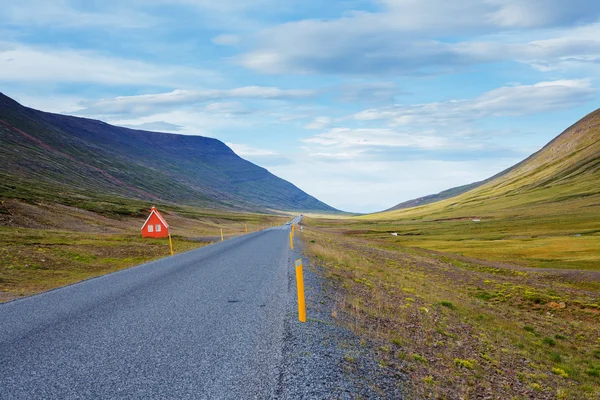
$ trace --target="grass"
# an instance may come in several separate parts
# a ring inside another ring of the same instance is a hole
[[[560,215],[544,214],[535,210],[522,210],[514,216],[513,212],[499,213],[483,217],[481,222],[472,222],[471,218],[443,216],[432,216],[426,219],[384,219],[378,220],[359,218],[342,220],[336,219],[319,219],[314,222],[315,226],[342,232],[349,236],[378,241],[378,245],[419,248],[462,255],[463,256],[515,264],[525,267],[594,270],[600,270],[600,220],[596,217],[600,212],[600,207],[571,204],[570,211],[563,209],[557,211]],[[399,236],[391,236],[395,232]]]
[[[567,279],[562,275],[542,269],[525,269],[469,260],[449,253],[436,253],[399,245],[392,236],[374,234],[355,227],[365,222],[356,220],[330,221],[307,219],[302,235],[309,255],[315,263],[323,266],[335,298],[333,314],[339,321],[360,335],[391,349],[383,354],[385,364],[408,376],[413,398],[475,398],[489,396],[499,399],[555,399],[593,399],[600,397],[600,380],[597,376],[600,350],[600,282],[574,276]],[[386,228],[371,224],[369,231],[383,232]]]
[[[170,255],[168,239],[142,239],[139,230],[145,219],[147,211],[115,215],[90,211],[58,204],[39,201],[25,202],[5,198],[0,203],[0,302],[37,293],[108,273]],[[171,226],[174,251],[179,253],[200,247],[221,240],[219,230],[223,229],[225,239],[244,234],[247,227],[249,232],[280,224],[290,219],[283,216],[220,211],[178,206],[167,206],[161,210]]]
[[[158,258],[170,255],[168,241],[156,239],[143,239],[137,235],[123,234],[98,234],[30,229],[13,229],[2,227],[0,231],[0,284],[1,300],[30,295],[146,262]],[[196,248],[205,244],[186,240],[175,236],[173,244],[178,253]]]

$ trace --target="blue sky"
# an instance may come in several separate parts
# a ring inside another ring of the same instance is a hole
[[[409,199],[486,178],[525,158],[586,114],[598,108],[597,86],[600,75],[600,2],[583,0],[348,0],[324,2],[313,0],[235,0],[123,0],[119,1],[61,0],[8,0],[0,9],[0,91],[31,107],[97,119],[134,128],[215,137],[229,144],[238,154],[266,168],[331,205],[348,211],[367,212],[382,210]]]

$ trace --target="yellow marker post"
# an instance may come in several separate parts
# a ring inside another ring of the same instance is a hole
[[[172,240],[170,233],[169,235],[169,239],[170,251],[172,257],[174,254]]]
[[[297,289],[298,295],[298,317],[300,322],[306,322],[306,316],[305,297],[304,288],[302,259],[299,259],[295,262],[296,270]]]
[[[246,223],[245,225],[245,231],[247,235],[248,233],[248,227]]]
[[[290,243],[290,249],[293,250],[294,250],[293,237],[293,235],[290,231],[290,237],[289,235]]]
[[[221,236],[221,240],[222,242],[224,241],[223,230],[221,227],[220,232]]]

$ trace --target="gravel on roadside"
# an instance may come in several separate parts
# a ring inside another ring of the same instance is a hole
[[[311,265],[305,257],[297,250],[292,252],[289,262],[287,312],[284,328],[282,362],[276,395],[277,399],[403,399],[402,382],[406,379],[377,362],[376,355],[377,344],[362,340],[349,330],[339,325],[333,317],[335,289],[322,275],[318,266]],[[298,322],[297,295],[294,261],[299,258],[303,258],[307,317],[307,323]]]

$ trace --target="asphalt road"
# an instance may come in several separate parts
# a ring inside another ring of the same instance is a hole
[[[54,399],[91,398],[262,399],[274,397],[277,389],[282,352],[284,319],[297,317],[286,315],[285,302],[290,290],[288,267],[293,261],[289,246],[289,225],[251,234],[38,295],[0,305],[0,399]]]

